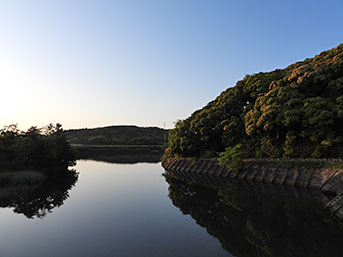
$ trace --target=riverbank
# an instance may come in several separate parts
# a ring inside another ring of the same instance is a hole
[[[76,149],[109,149],[107,150],[114,149],[132,149],[136,150],[141,149],[156,149],[161,150],[163,146],[164,145],[90,145],[76,144],[72,144],[71,146]]]
[[[343,189],[343,176],[342,161],[337,159],[293,159],[287,160],[265,159],[244,159],[242,168],[238,170],[229,170],[227,167],[219,165],[217,160],[213,159],[199,159],[191,160],[181,159],[179,160],[173,159],[163,161],[162,165],[166,171],[191,178],[195,174],[205,175],[209,177],[215,176],[228,178],[234,180],[239,180],[259,182],[315,189],[323,191],[321,192],[338,194]]]

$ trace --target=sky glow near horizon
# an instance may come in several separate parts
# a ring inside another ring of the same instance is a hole
[[[311,1],[205,1],[197,0],[93,1],[33,1],[1,0],[0,5],[0,86],[1,90],[0,113],[0,127],[11,124],[19,124],[19,128],[26,129],[32,125],[43,126],[49,123],[62,123],[65,129],[76,128],[123,125],[154,126],[172,128],[176,120],[183,119],[212,100],[227,88],[232,86],[246,75],[285,67],[290,64],[318,54],[343,42],[341,12],[343,5],[340,1],[323,1],[319,3]]]

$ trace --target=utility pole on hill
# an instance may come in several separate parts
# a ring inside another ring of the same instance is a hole
[[[164,144],[166,144],[166,131],[165,130],[166,122],[164,122]]]

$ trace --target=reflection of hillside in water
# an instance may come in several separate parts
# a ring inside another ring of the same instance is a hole
[[[171,177],[167,175],[166,179],[169,184],[169,196],[175,206],[179,208],[183,214],[190,215],[201,226],[205,227],[210,234],[218,239],[225,250],[237,257],[302,257],[306,256],[317,257],[336,257],[341,256],[343,245],[340,240],[343,236],[343,226],[334,219],[323,207],[328,199],[318,191],[311,192],[307,190],[297,191],[293,188],[275,187],[271,184],[271,190],[264,186],[260,187],[253,184],[238,184],[219,182],[220,187],[213,186],[216,182],[210,183],[212,187],[197,184],[194,180],[190,183]],[[204,177],[199,180],[205,181]]]
[[[85,159],[89,160],[100,161],[110,163],[135,164],[136,163],[159,163],[162,155],[161,150],[154,150],[144,149],[140,150],[132,149],[115,149],[111,150],[105,149],[78,149],[78,159]]]
[[[0,207],[5,208],[13,208],[14,212],[19,214],[20,213],[24,214],[28,218],[35,218],[33,217],[43,218],[55,208],[61,206],[69,196],[69,190],[76,184],[79,175],[74,171],[69,171],[64,173],[63,173],[57,177],[51,178],[39,184],[14,186],[2,186],[0,189]]]

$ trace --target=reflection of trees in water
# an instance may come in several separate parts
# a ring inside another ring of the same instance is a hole
[[[55,208],[61,206],[69,196],[69,190],[76,184],[79,174],[74,171],[61,173],[58,177],[50,178],[41,184],[2,187],[0,191],[0,207],[13,207],[15,213],[22,213],[28,218],[32,218],[36,217],[43,218]]]
[[[145,149],[140,150],[132,149],[115,149],[111,150],[105,149],[78,149],[78,159],[85,159],[105,162],[112,163],[125,163],[132,164],[141,162],[152,163],[156,163],[160,162],[161,157],[163,151],[154,149],[155,150]]]
[[[190,214],[199,225],[205,227],[210,234],[219,240],[225,250],[238,257],[250,257],[254,256],[261,257],[302,257],[306,256],[317,257],[339,257],[343,251],[341,240],[343,236],[343,226],[334,220],[323,207],[323,199],[318,196],[309,198],[305,191],[305,196],[299,193],[288,195],[278,195],[267,192],[252,191],[249,187],[236,184],[229,185],[224,189],[203,186],[196,184],[188,184],[183,181],[166,176],[169,184],[169,196],[175,206],[179,208],[183,214]]]

